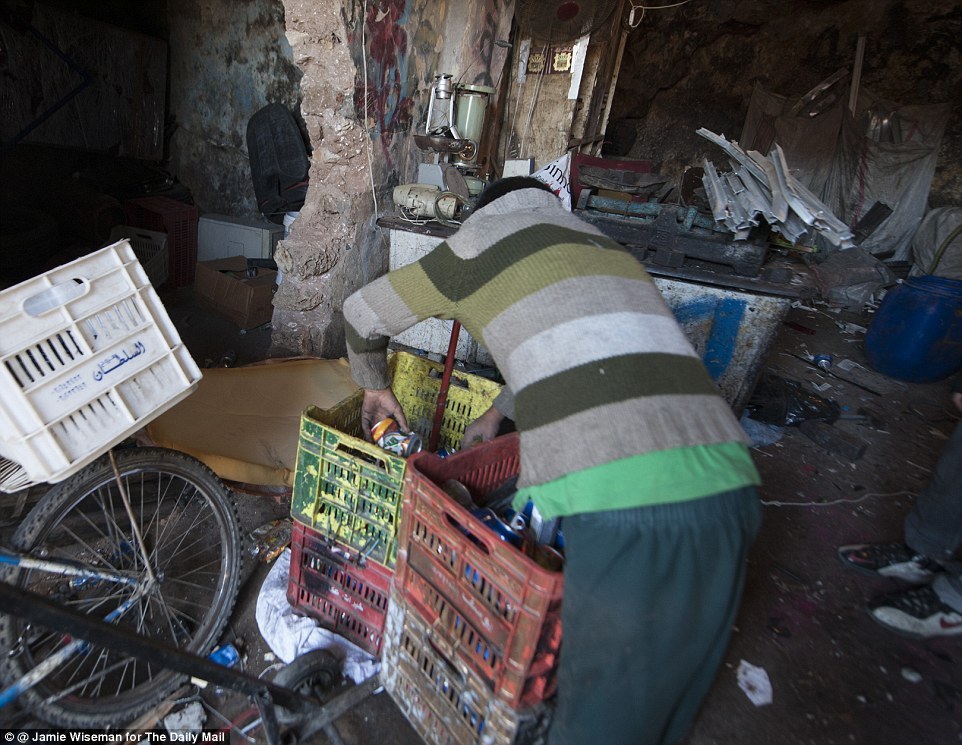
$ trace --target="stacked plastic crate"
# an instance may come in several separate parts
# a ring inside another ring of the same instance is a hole
[[[545,702],[554,694],[561,639],[561,606],[563,590],[562,568],[534,546],[527,553],[504,539],[444,491],[452,479],[468,488],[475,504],[483,508],[488,497],[519,472],[518,436],[512,433],[444,459],[426,452],[410,458],[405,477],[397,564],[385,630],[381,681],[420,735],[431,745],[511,745],[538,741],[550,722],[550,706]]]
[[[388,609],[390,588],[397,560],[398,532],[402,507],[401,492],[407,460],[364,440],[360,418],[364,391],[359,391],[330,409],[309,408],[302,414],[291,511],[294,521],[288,601],[294,608],[317,619],[323,625],[379,658]],[[425,358],[399,351],[389,358],[392,387],[411,427],[428,443],[435,416],[442,366]],[[480,376],[456,372],[452,377],[440,426],[439,446],[452,451],[460,446],[465,426],[489,407],[502,387]]]
[[[194,280],[197,258],[197,235],[199,216],[198,207],[163,196],[153,196],[127,200],[124,205],[131,226],[167,234],[168,268],[166,283],[168,288],[176,288],[191,285]]]

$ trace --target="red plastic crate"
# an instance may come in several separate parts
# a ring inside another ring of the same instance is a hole
[[[562,572],[546,569],[500,537],[443,492],[440,484],[455,478],[469,488],[476,503],[483,507],[484,497],[519,472],[518,436],[515,432],[445,458],[425,452],[409,457],[404,479],[402,517],[393,592],[430,628],[430,643],[453,662],[461,673],[478,675],[498,697],[512,707],[527,707],[551,697],[556,687],[556,669],[561,640]]]
[[[363,561],[356,550],[337,542],[331,542],[320,533],[295,521],[292,530],[290,570],[287,598],[292,607],[318,620],[322,626],[346,638],[376,657],[380,657],[393,571],[373,561]]]
[[[167,197],[155,196],[128,200],[123,204],[130,225],[148,230],[168,233],[168,274],[166,286],[172,288],[187,286],[193,284],[197,260],[197,234],[199,219],[199,211],[197,207]]]
[[[477,674],[460,671],[449,656],[442,653],[433,643],[431,629],[419,618],[419,614],[401,600],[394,589],[385,629],[384,648],[380,679],[391,697],[423,740],[430,745],[529,745],[545,741],[545,734],[550,724],[553,708],[549,701],[521,709],[511,708],[495,694]]]

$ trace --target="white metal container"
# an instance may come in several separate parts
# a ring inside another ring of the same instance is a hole
[[[199,218],[197,240],[199,261],[204,261],[239,256],[250,258],[267,259],[272,258],[277,242],[285,237],[285,226],[255,219],[212,214],[207,214]]]

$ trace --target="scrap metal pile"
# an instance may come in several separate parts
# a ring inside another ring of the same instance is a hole
[[[745,240],[752,228],[758,225],[760,218],[764,218],[773,230],[780,233],[793,244],[810,237],[813,230],[839,249],[851,248],[855,245],[852,231],[814,194],[791,174],[782,150],[777,144],[767,157],[756,151],[745,151],[735,142],[730,142],[723,137],[703,128],[696,133],[719,145],[731,158],[731,172],[721,174],[707,158],[703,161],[704,175],[703,182],[715,221],[725,225],[734,235],[734,240]]]

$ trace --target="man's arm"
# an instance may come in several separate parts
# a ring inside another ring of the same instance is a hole
[[[378,278],[353,294],[344,303],[345,334],[352,376],[355,382],[365,390],[362,412],[362,427],[365,438],[370,439],[370,427],[388,415],[394,417],[401,429],[407,429],[406,417],[390,387],[391,383],[387,363],[387,347],[391,336],[398,334],[420,321],[433,316],[443,316],[450,313],[452,303],[434,287],[424,272],[419,261]]]
[[[462,443],[462,449],[464,449],[495,438],[504,417],[514,419],[514,400],[511,392],[506,385],[496,398],[490,408],[466,427]]]

